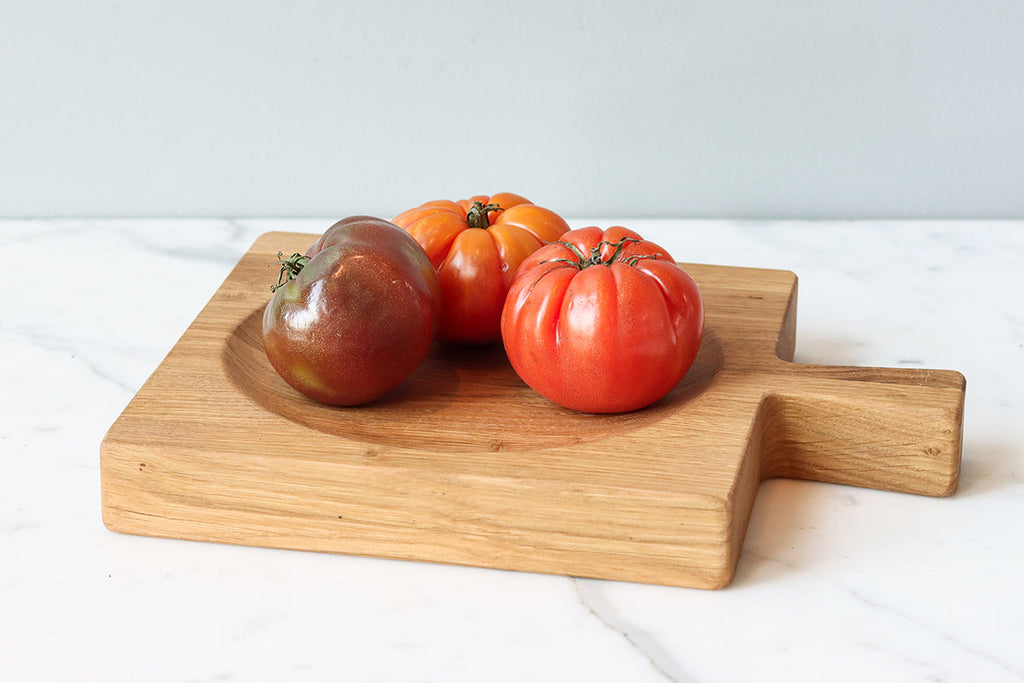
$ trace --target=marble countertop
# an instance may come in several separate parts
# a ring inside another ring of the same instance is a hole
[[[712,222],[605,218],[572,220],[572,226],[626,224],[662,244],[680,261],[793,270],[800,277],[796,361],[805,363],[955,369],[968,378],[960,490],[951,498],[930,498],[790,480],[767,480],[760,489],[733,584],[714,591],[128,536],[106,530],[100,516],[99,445],[105,432],[256,237],[267,230],[323,231],[332,220],[0,220],[0,238],[7,264],[0,348],[3,387],[0,439],[0,681],[700,681],[1024,681],[1024,308],[1020,303],[1024,265],[1024,222]]]

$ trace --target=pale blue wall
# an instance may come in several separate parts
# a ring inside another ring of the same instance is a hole
[[[727,2],[385,2],[269,2],[93,2],[0,0],[0,216],[334,216],[358,212],[388,215],[424,200],[511,189],[571,216],[826,217],[1024,217],[1024,3],[1013,0],[977,1],[756,0]]]

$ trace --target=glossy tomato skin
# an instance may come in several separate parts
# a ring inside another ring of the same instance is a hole
[[[517,269],[525,258],[546,243],[557,239],[570,228],[556,212],[533,204],[523,197],[512,193],[499,193],[491,196],[479,195],[458,201],[436,200],[406,211],[395,218],[394,222],[412,235],[423,248],[437,270],[442,292],[442,314],[438,337],[448,341],[468,343],[494,342],[500,339],[500,318],[505,299]],[[496,207],[484,211],[481,217],[481,207]]]
[[[518,271],[504,307],[501,324],[503,341],[509,360],[519,376],[538,393],[567,408],[590,413],[616,413],[637,410],[660,400],[682,379],[696,357],[703,333],[704,309],[698,286],[665,250],[625,228],[589,227],[563,234],[562,241],[575,245],[580,253],[606,263],[578,267],[579,256],[563,244],[549,244],[527,258]],[[608,264],[621,238],[639,241],[625,243],[617,257]]]
[[[433,341],[440,315],[440,288],[434,268],[419,245],[397,226],[377,218],[361,216],[338,221],[308,251],[309,261],[294,278],[278,288],[265,309],[263,321],[264,349],[273,367],[288,384],[314,400],[331,405],[350,406],[375,400],[398,386],[425,358]]]

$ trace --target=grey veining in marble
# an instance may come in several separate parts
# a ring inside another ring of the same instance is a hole
[[[258,234],[275,229],[321,232],[333,220],[118,220],[0,221],[0,240],[7,262],[0,336],[0,581],[0,681],[665,681],[711,683],[755,680],[857,682],[1024,681],[1024,534],[1019,523],[1024,507],[1024,315],[1020,300],[1024,268],[1024,224],[972,222],[752,222],[609,219],[573,220],[573,226],[629,224],[684,261],[793,270],[800,278],[796,360],[811,363],[960,369],[968,380],[962,479],[955,497],[936,499],[785,480],[765,482],[756,501],[734,584],[717,592],[125,536],[106,531],[100,520],[98,452],[103,434]]]

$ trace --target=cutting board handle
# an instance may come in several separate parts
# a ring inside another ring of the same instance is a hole
[[[807,366],[786,363],[788,367],[778,389],[765,394],[761,404],[761,478],[785,477],[932,496],[950,496],[957,488],[960,467],[965,379],[959,372],[941,370]]]

